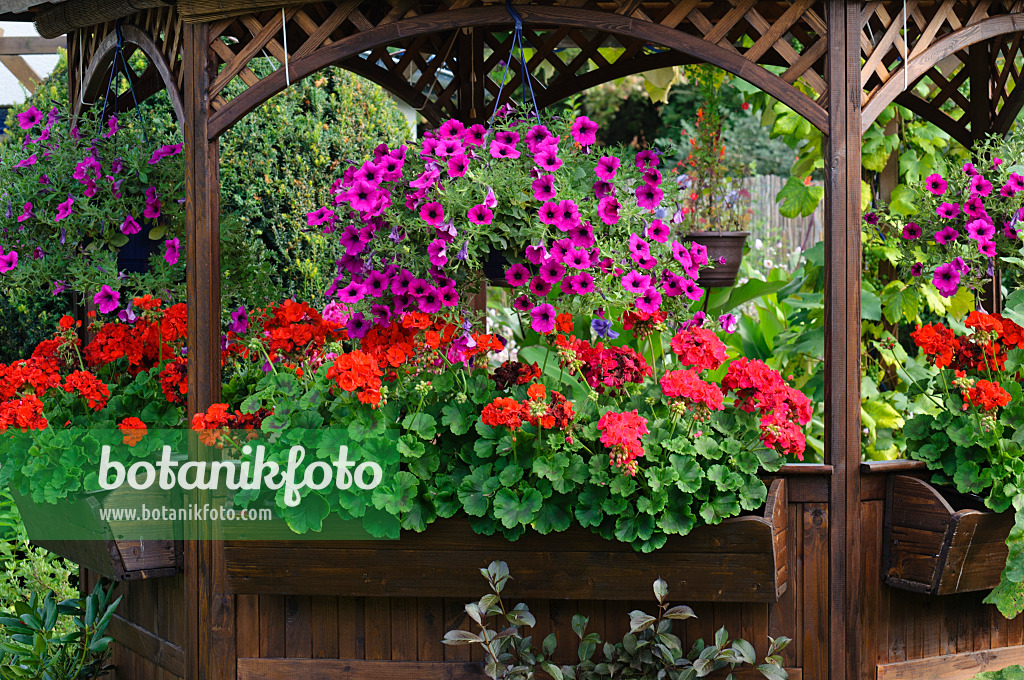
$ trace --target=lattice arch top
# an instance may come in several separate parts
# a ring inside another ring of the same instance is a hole
[[[311,3],[213,21],[208,32],[212,56],[210,133],[214,137],[287,84],[334,62],[376,81],[418,109],[433,123],[447,117],[480,120],[493,106],[511,44],[511,17],[503,5],[470,0],[428,3],[399,0],[376,2],[349,0],[339,4]],[[544,106],[589,87],[625,75],[688,62],[707,61],[743,77],[796,109],[821,130],[827,129],[825,66],[827,38],[822,6],[810,0],[775,2],[736,0],[731,2],[563,0],[516,5],[525,22],[528,70],[535,76],[538,104]],[[511,62],[505,92],[510,94],[523,80],[518,59]]]

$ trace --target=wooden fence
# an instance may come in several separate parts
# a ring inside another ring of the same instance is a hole
[[[765,259],[770,259],[776,264],[785,263],[790,254],[804,250],[823,239],[824,217],[822,203],[810,217],[785,218],[780,214],[776,197],[786,183],[787,178],[776,175],[758,175],[747,178],[743,186],[750,192],[753,217],[749,243],[753,249],[758,238],[762,242],[761,255],[756,258],[759,263]]]

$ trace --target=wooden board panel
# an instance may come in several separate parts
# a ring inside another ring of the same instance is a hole
[[[447,680],[477,679],[485,677],[481,665],[473,663],[346,660],[317,660],[240,658],[238,662],[237,680],[294,680],[299,677],[305,680],[335,680],[340,677],[349,680]]]
[[[803,667],[805,676],[809,680],[826,680],[830,677],[828,656],[829,640],[829,617],[827,605],[830,581],[829,554],[830,537],[828,507],[822,504],[805,504],[803,513],[804,593],[802,623]]]
[[[879,665],[877,669],[877,680],[920,680],[926,678],[930,680],[966,680],[983,671],[998,670],[1011,665],[1024,663],[1024,647],[1008,647],[983,651],[939,656],[923,659]]]

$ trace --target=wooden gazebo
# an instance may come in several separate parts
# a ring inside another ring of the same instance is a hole
[[[861,131],[895,101],[935,124],[966,145],[989,132],[1007,132],[1024,103],[1019,60],[1024,32],[1022,0],[547,0],[514,2],[532,47],[531,71],[547,62],[553,74],[536,92],[540,106],[625,75],[677,64],[708,62],[736,74],[790,106],[826,135],[826,465],[787,468],[776,534],[784,561],[776,572],[776,588],[744,596],[728,589],[673,585],[673,600],[692,604],[701,618],[685,630],[687,638],[708,637],[721,625],[765,649],[767,635],[792,637],[784,662],[796,680],[963,678],[1024,660],[1024,622],[1005,620],[975,592],[939,596],[893,589],[881,580],[886,477],[913,464],[866,467],[860,461],[860,232]],[[700,570],[700,564],[669,553],[650,558],[650,571],[627,579],[612,571],[587,572],[582,584],[572,575],[591,544],[572,538],[504,543],[495,539],[468,539],[455,528],[438,528],[385,549],[347,550],[322,544],[252,545],[211,541],[186,543],[182,575],[124,583],[127,603],[115,621],[117,679],[262,680],[293,678],[474,678],[480,671],[467,649],[442,647],[444,631],[462,623],[462,605],[483,591],[474,569],[525,550],[540,564],[553,552],[574,550],[544,589],[521,593],[540,615],[540,637],[555,629],[569,648],[571,614],[586,611],[595,630],[620,629],[661,568]],[[104,93],[119,22],[124,41],[150,58],[135,90],[144,97],[166,87],[183,126],[187,155],[189,410],[195,412],[218,400],[220,390],[218,137],[269,97],[328,65],[337,64],[378,83],[437,123],[444,118],[485,119],[499,91],[497,63],[509,52],[513,19],[503,3],[481,0],[180,0],[169,5],[161,0],[0,0],[0,20],[34,20],[45,38],[67,33],[72,102],[92,101]],[[248,65],[270,55],[277,70],[260,79]],[[612,62],[597,50],[603,46],[623,50]],[[522,79],[515,61],[506,97]],[[396,559],[407,572],[401,577],[387,568]],[[722,581],[742,577],[742,565]],[[623,585],[615,594],[602,580]]]

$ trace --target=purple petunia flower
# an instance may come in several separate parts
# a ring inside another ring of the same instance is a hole
[[[245,333],[248,327],[249,322],[247,313],[244,305],[240,305],[235,311],[231,313],[231,323],[229,326],[229,330],[237,334]],[[325,308],[324,318],[327,319],[326,313],[327,309]],[[335,303],[329,303],[335,305],[335,309],[339,307]]]
[[[117,309],[119,305],[120,294],[109,287],[109,285],[103,284],[99,292],[94,295],[93,300],[101,313],[108,314]]]
[[[652,286],[651,276],[643,274],[636,270],[632,270],[622,278],[621,283],[624,289],[630,293],[639,295]]]
[[[938,216],[948,219],[954,219],[960,212],[960,206],[956,203],[950,203],[944,202],[936,210]]]
[[[868,212],[868,213],[864,215],[864,221],[868,224],[873,226],[878,224],[879,217],[876,213],[872,212]]]
[[[141,227],[135,219],[129,214],[127,214],[125,219],[120,226],[120,230],[123,234],[128,235],[136,234],[141,231]]]
[[[165,249],[164,260],[170,265],[174,265],[178,263],[180,254],[180,244],[178,238],[173,238],[165,241]]]
[[[598,161],[595,167],[595,174],[602,180],[608,182],[613,181],[621,164],[621,160],[615,156],[602,156]]]
[[[38,159],[36,154],[33,154],[28,157],[20,161],[14,165],[15,169],[27,167],[31,166],[36,164]]]
[[[481,225],[490,225],[493,219],[493,213],[491,209],[484,204],[477,204],[470,209],[467,216],[469,221],[474,224]]]
[[[945,227],[934,235],[935,241],[940,245],[945,245],[954,241],[958,238],[959,232],[955,229],[951,227]]]
[[[446,265],[448,261],[446,253],[446,242],[441,239],[435,239],[429,244],[427,249],[430,262],[437,267],[442,267]]]
[[[649,287],[635,300],[635,305],[638,310],[645,313],[653,313],[659,311],[662,300],[661,294],[653,287]]]
[[[606,196],[599,201],[598,210],[598,214],[600,218],[605,224],[612,225],[617,224],[620,218],[619,211],[620,206],[618,201],[612,196]]]
[[[695,281],[687,279],[683,284],[684,294],[686,297],[694,301],[699,300],[703,297],[704,291],[697,285]]]
[[[911,240],[920,238],[922,234],[921,227],[915,222],[909,222],[904,228],[902,234],[902,238],[906,240]]]
[[[55,217],[55,222],[66,218],[72,214],[72,206],[75,202],[73,198],[69,195],[67,200],[57,205],[59,206]]]
[[[362,339],[370,329],[372,325],[365,317],[362,313],[356,313],[350,317],[346,325],[346,329],[350,338],[355,339]]]
[[[468,168],[469,164],[469,159],[464,153],[459,153],[450,157],[447,162],[448,172],[451,177],[463,177]]]
[[[642,169],[651,169],[656,168],[660,161],[659,156],[659,152],[655,150],[642,150],[636,154],[635,161],[636,167]]]
[[[502,143],[497,140],[493,140],[489,148],[490,156],[496,159],[507,159],[514,160],[520,157],[520,151],[514,146]]]
[[[529,288],[531,292],[539,297],[546,297],[553,287],[553,284],[540,276],[535,276],[530,282]]]
[[[719,319],[719,326],[727,333],[732,334],[738,329],[738,320],[736,316],[730,313],[725,313]]]
[[[42,112],[38,110],[35,106],[31,106],[28,110],[17,115],[20,129],[27,130],[42,122],[44,116]]]
[[[913,277],[918,277],[921,275],[923,268],[923,263],[919,262],[915,262],[915,264],[911,266],[910,272]]]
[[[671,232],[669,227],[661,219],[654,219],[646,229],[646,236],[655,241],[663,244],[667,242]]]
[[[12,249],[12,250],[5,254],[2,248],[0,248],[0,274],[4,274],[13,270],[17,267],[18,261],[18,253]]]
[[[565,267],[561,264],[553,259],[544,262],[540,267],[539,272],[539,277],[549,284],[553,285],[561,281],[565,274]]]
[[[970,191],[972,195],[977,195],[983,197],[987,197],[991,192],[993,187],[992,183],[979,174],[972,177],[970,184]]]
[[[154,151],[151,157],[148,161],[148,165],[154,165],[164,158],[173,156],[181,153],[183,148],[181,144],[177,144],[175,145],[165,145],[160,147]]]
[[[585,116],[580,116],[575,119],[572,124],[572,134],[575,141],[582,146],[587,147],[594,145],[596,142],[596,136],[599,126],[593,121]]]
[[[534,199],[540,201],[550,201],[556,197],[556,192],[554,186],[554,175],[547,174],[539,177],[532,181],[532,187],[534,194]]]
[[[30,202],[23,204],[23,210],[22,214],[17,217],[17,222],[23,222],[33,217],[34,217],[33,206],[34,205]]]
[[[537,167],[546,172],[552,172],[556,171],[562,167],[563,161],[557,154],[557,147],[551,146],[540,146],[534,156],[534,160]]]
[[[521,287],[525,285],[529,282],[531,276],[529,271],[523,264],[515,263],[506,271],[505,278],[511,287]]]
[[[605,197],[614,195],[615,189],[614,185],[608,182],[598,180],[593,185],[593,190],[595,198],[599,201]]]
[[[439,202],[431,202],[423,205],[420,209],[419,215],[424,221],[433,226],[440,226],[444,221],[444,208]]]
[[[970,222],[965,226],[969,237],[977,241],[982,242],[990,241],[995,235],[995,227],[989,220],[983,219],[977,219]]]
[[[536,306],[530,310],[531,320],[531,328],[536,332],[544,334],[551,332],[554,328],[556,315],[554,307],[548,303],[543,303]]]
[[[642,184],[636,189],[635,194],[638,206],[647,210],[654,210],[661,202],[663,198],[663,191],[657,186],[650,184]]]
[[[953,296],[957,291],[961,277],[960,271],[959,273],[952,263],[947,263],[936,268],[933,277],[933,283],[942,295],[947,298]]]
[[[943,195],[947,189],[948,184],[941,175],[934,173],[926,177],[926,189],[933,194],[937,196]]]
[[[994,258],[996,254],[996,245],[994,241],[985,241],[983,242],[979,242],[978,249],[980,253],[990,258]]]

